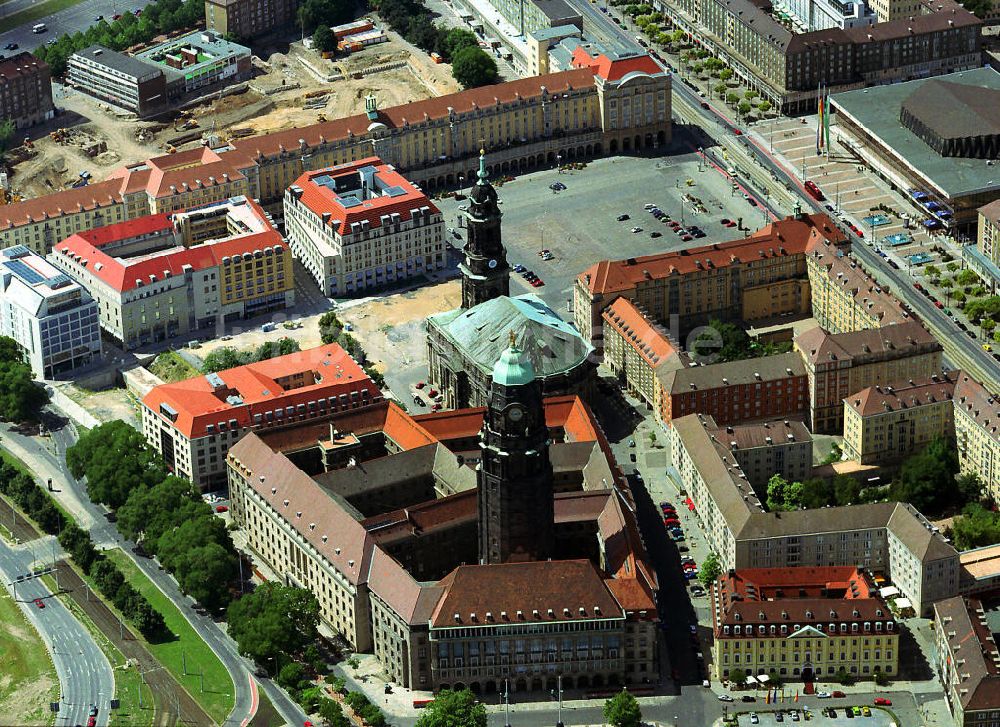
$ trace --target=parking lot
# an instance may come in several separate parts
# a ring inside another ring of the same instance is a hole
[[[820,706],[808,706],[811,713],[811,721],[830,727],[891,727],[895,723],[890,713],[870,706],[870,717],[861,715],[850,718],[845,715],[848,706],[829,704],[835,709],[837,716],[832,718],[823,715],[822,711],[827,705],[822,703],[832,701],[823,699]],[[762,710],[757,710],[753,713],[739,715],[738,722],[739,727],[758,725],[764,726],[795,724],[788,710],[795,709],[799,712],[799,723],[805,722],[802,707],[786,707],[781,710],[767,706]],[[782,721],[778,722],[777,711],[782,711]],[[751,716],[755,713],[759,721],[753,722]]]
[[[751,231],[762,225],[763,213],[731,190],[729,181],[723,173],[699,163],[695,153],[657,158],[621,157],[593,161],[585,169],[560,172],[551,169],[519,177],[497,189],[503,203],[503,238],[511,265],[522,264],[540,277],[546,285],[535,289],[516,273],[512,278],[511,295],[534,292],[555,310],[565,316],[572,297],[572,286],[577,274],[602,259],[621,259],[740,238],[745,234],[722,225],[721,219],[741,220]],[[666,225],[644,210],[645,203],[655,204],[666,214],[685,225],[697,225],[706,233],[706,237],[685,242]],[[447,198],[438,201],[449,227],[458,227],[459,207],[466,202]],[[545,248],[552,252],[552,260],[542,261],[537,253]],[[553,191],[549,186],[559,181],[567,186],[565,190]],[[629,214],[629,220],[617,221],[618,215]],[[651,232],[659,232],[661,237],[651,237]],[[640,232],[629,232],[634,227],[642,228]],[[702,211],[694,200],[700,200]]]

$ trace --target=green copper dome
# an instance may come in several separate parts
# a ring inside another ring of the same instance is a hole
[[[531,383],[535,378],[535,373],[528,355],[517,346],[513,332],[511,332],[509,346],[501,355],[493,369],[492,378],[494,383],[505,386],[519,386]]]

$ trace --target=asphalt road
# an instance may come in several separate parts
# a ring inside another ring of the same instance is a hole
[[[43,18],[24,23],[14,28],[8,28],[7,18],[14,13],[38,5],[41,0],[11,0],[0,6],[0,26],[3,30],[0,34],[0,54],[9,55],[13,52],[2,48],[12,41],[20,46],[18,50],[30,51],[52,39],[61,37],[64,33],[71,35],[79,31],[83,31],[96,22],[97,16],[102,15],[110,22],[115,14],[142,8],[149,4],[152,0],[130,0],[126,2],[119,0],[84,0],[76,5]],[[48,27],[47,32],[39,34],[32,33],[32,25],[43,21]]]
[[[66,468],[64,456],[66,449],[76,441],[75,428],[71,425],[51,429],[51,446],[45,447],[34,438],[21,436],[9,433],[5,436],[18,437],[17,442],[31,453],[33,462],[37,462],[53,477],[56,498],[82,508],[92,523],[90,533],[95,542],[118,545],[136,564],[177,606],[195,630],[225,665],[235,685],[235,706],[225,725],[244,725],[254,716],[258,702],[258,685],[252,675],[250,663],[239,654],[235,642],[210,617],[196,614],[190,607],[193,601],[181,593],[174,579],[152,559],[138,557],[131,551],[135,544],[124,539],[113,524],[108,522],[104,516],[105,511],[91,502],[82,483],[75,480]],[[284,691],[267,680],[263,682],[263,688],[277,711],[291,724],[302,724],[307,717]]]
[[[115,683],[111,665],[88,631],[50,590],[40,578],[33,577],[21,582],[16,581],[17,577],[30,572],[35,559],[28,544],[14,548],[0,540],[0,575],[28,618],[40,633],[53,659],[61,689],[60,706],[55,725],[79,725],[86,724],[92,706],[98,706],[97,724],[101,727],[108,724],[110,699],[114,697]],[[48,560],[38,549],[47,547],[36,540],[31,546],[40,561]],[[35,605],[34,599],[41,599],[46,606],[42,608]]]

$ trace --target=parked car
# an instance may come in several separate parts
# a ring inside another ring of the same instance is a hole
[[[658,231],[654,231],[650,233],[650,237],[653,238],[657,238],[662,237],[662,233]]]
[[[617,216],[617,221],[625,221],[630,219],[630,215],[624,213]]]
[[[630,231],[634,234],[642,232],[642,228],[637,226],[633,226]]]
[[[5,49],[8,50],[17,50],[19,47],[18,43],[12,42],[10,42],[6,44]]]
[[[842,691],[838,690],[836,690],[831,693],[832,698],[845,698],[846,694]]]
[[[816,698],[821,699],[827,699],[831,697],[831,695],[829,692],[821,691],[816,693]]]
[[[718,700],[724,702],[732,702],[735,700],[731,695],[723,693],[718,695]]]
[[[740,700],[744,703],[754,703],[757,701],[755,696],[750,695],[743,695]]]
[[[216,513],[224,513],[228,511],[229,510],[228,506],[224,505],[217,505],[215,509]]]
[[[891,706],[892,704],[891,699],[884,697],[876,697],[873,703],[877,706]]]

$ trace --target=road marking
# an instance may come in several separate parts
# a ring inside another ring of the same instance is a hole
[[[250,710],[248,715],[245,717],[241,723],[241,727],[246,727],[248,724],[254,717],[258,708],[259,700],[258,686],[252,675],[248,673],[247,676],[250,686],[252,697]]]

